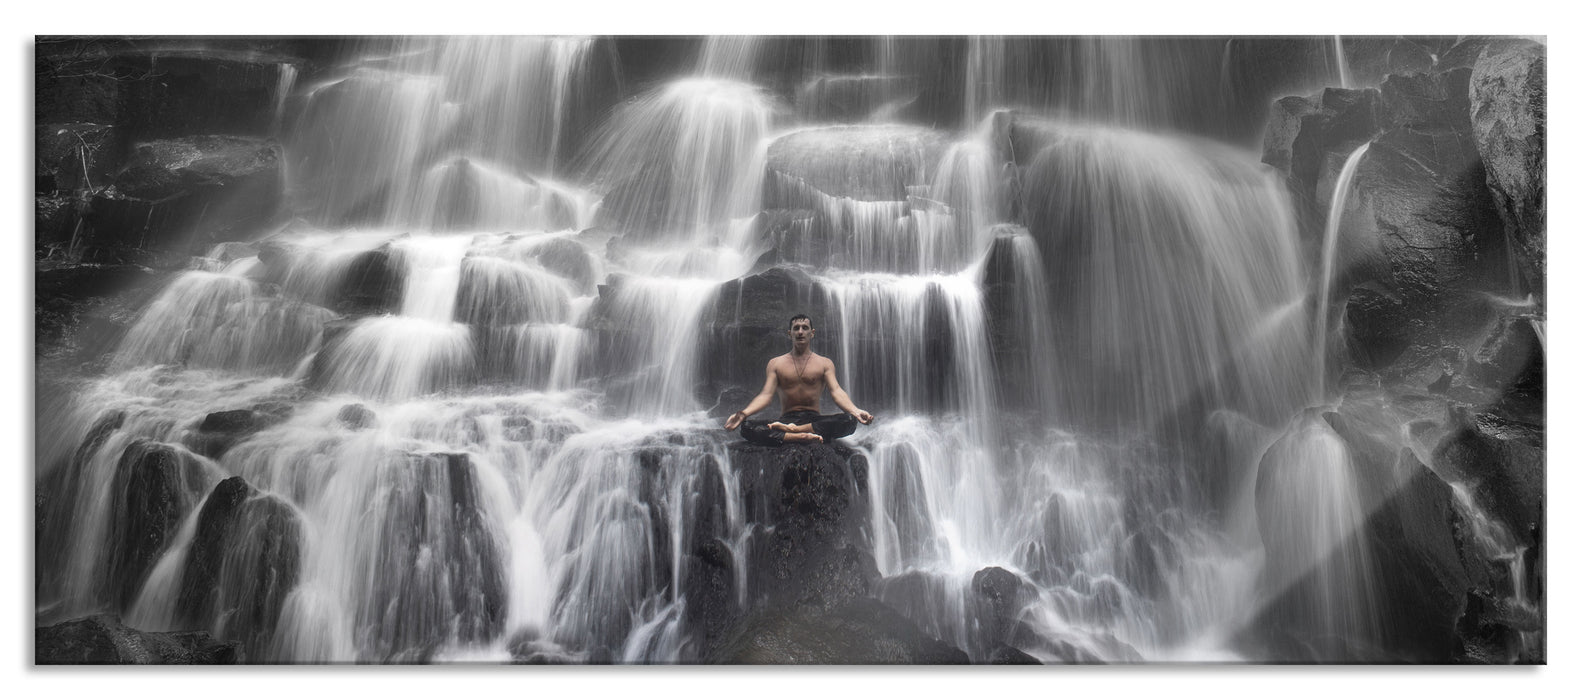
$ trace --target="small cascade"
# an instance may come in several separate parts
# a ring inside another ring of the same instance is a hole
[[[1335,34],[1332,39],[1332,49],[1336,72],[1336,78],[1341,89],[1351,89],[1353,84],[1341,36]]]
[[[326,391],[390,399],[411,398],[461,386],[474,372],[474,351],[470,332],[465,325],[427,319],[397,316],[384,316],[365,319],[345,331],[343,335],[327,342],[316,361],[318,381]]]
[[[258,372],[278,371],[293,367],[304,354],[316,347],[332,314],[327,310],[263,293],[251,279],[239,274],[195,271],[181,274],[142,314],[130,329],[113,359],[114,366],[124,369],[157,364],[181,364],[190,367]]]
[[[1298,418],[1267,452],[1258,472],[1257,507],[1264,549],[1263,590],[1269,599],[1276,624],[1309,634],[1316,658],[1345,659],[1352,649],[1368,649],[1379,640],[1379,612],[1374,601],[1375,567],[1366,538],[1360,536],[1367,513],[1363,506],[1360,482],[1346,444],[1314,410]]]
[[[756,214],[761,186],[757,173],[761,172],[772,110],[768,96],[750,84],[711,78],[689,78],[661,86],[621,106],[596,138],[587,155],[588,168],[605,192],[600,215],[637,240],[659,239],[705,246],[721,239],[733,244],[729,222]]]
[[[1329,340],[1332,323],[1329,317],[1331,286],[1334,282],[1337,249],[1347,202],[1356,170],[1370,144],[1364,143],[1349,156],[1337,177],[1323,233],[1320,269],[1316,297],[1318,310],[1314,316],[1318,325],[1315,331],[1316,345],[1323,355],[1317,366],[1319,372],[1315,385],[1320,398],[1326,390],[1328,374],[1327,358],[1333,355]]]
[[[762,39],[754,36],[711,36],[704,39],[697,74],[703,76],[737,80],[752,80],[757,56],[761,47]]]
[[[294,89],[298,73],[297,67],[290,63],[280,63],[279,68],[279,74],[275,91],[275,104],[272,130],[276,132],[280,131],[285,115],[286,101]]]

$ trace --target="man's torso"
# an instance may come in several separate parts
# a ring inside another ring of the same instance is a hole
[[[805,358],[798,358],[789,353],[776,358],[773,368],[775,372],[783,411],[788,412],[799,410],[819,411],[821,395],[825,387],[824,375],[827,369],[832,363],[828,359],[810,352]]]

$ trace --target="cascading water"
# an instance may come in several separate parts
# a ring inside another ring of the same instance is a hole
[[[1329,319],[1330,298],[1342,225],[1352,181],[1358,166],[1367,150],[1369,144],[1365,142],[1354,151],[1345,162],[1337,178],[1326,220],[1322,241],[1320,272],[1316,296],[1318,308],[1315,318],[1319,324],[1315,336],[1317,340],[1316,345],[1328,357],[1333,351],[1328,342],[1331,323]],[[1321,393],[1327,381],[1327,363],[1320,363],[1316,385]]]
[[[760,45],[750,38],[707,41],[689,74],[600,107],[601,126],[583,135],[595,39],[448,38],[365,46],[348,63],[297,88],[285,124],[294,224],[257,245],[257,255],[181,274],[145,307],[112,358],[108,374],[83,385],[62,443],[41,449],[41,483],[51,484],[50,521],[70,525],[41,533],[38,597],[41,623],[112,608],[145,629],[203,628],[244,643],[249,660],[307,662],[493,660],[696,662],[704,653],[686,592],[693,560],[680,543],[717,542],[729,552],[738,605],[747,606],[753,522],[704,383],[719,288],[777,263],[804,275],[829,305],[817,325],[837,332],[816,349],[836,359],[842,384],[880,419],[846,441],[869,461],[867,534],[882,578],[874,595],[979,662],[1009,643],[1045,661],[1245,659],[1235,637],[1251,620],[1246,601],[1266,601],[1327,557],[1364,517],[1335,434],[1310,416],[1315,345],[1292,208],[1285,190],[1247,154],[1185,136],[1138,131],[1164,122],[1178,96],[1115,89],[1158,58],[1131,40],[1081,41],[1039,48],[1033,40],[972,39],[965,48],[962,134],[879,120],[835,126],[790,121],[784,98],[752,82]],[[1326,573],[1303,625],[1342,640],[1368,637],[1365,553]],[[1010,628],[997,630],[973,594],[988,566],[1016,581]],[[1051,86],[1029,80],[1040,59],[1058,53],[1086,72]],[[1194,430],[1235,436],[1235,464],[1206,463]],[[885,43],[872,53],[879,75],[900,75],[915,52]],[[1005,103],[1076,109],[1006,129]],[[800,225],[770,241],[757,227],[766,209],[793,210]],[[1292,511],[1286,526],[1258,524],[1253,499]],[[133,500],[162,493],[153,522]],[[117,534],[130,527],[148,534],[131,547]],[[1212,74],[1229,75],[1214,44]],[[762,375],[727,380],[756,390]]]

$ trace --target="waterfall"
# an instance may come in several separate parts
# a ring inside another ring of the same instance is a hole
[[[322,71],[282,65],[275,96],[293,224],[262,239],[211,252],[142,302],[101,372],[76,383],[59,439],[40,446],[39,622],[111,610],[146,630],[202,629],[243,643],[249,660],[270,663],[538,662],[695,663],[706,657],[699,567],[717,567],[722,597],[745,612],[765,599],[752,574],[767,534],[722,417],[740,391],[756,392],[780,340],[749,337],[805,303],[845,390],[878,419],[841,442],[867,461],[862,534],[880,578],[870,595],[980,663],[1011,645],[1045,662],[1267,659],[1243,635],[1262,623],[1249,608],[1298,590],[1293,623],[1345,654],[1377,638],[1370,553],[1351,538],[1368,517],[1347,445],[1314,409],[1313,371],[1326,372],[1331,286],[1349,187],[1366,144],[1350,155],[1336,184],[1316,278],[1305,268],[1291,195],[1255,155],[1185,130],[1239,97],[1229,41],[1056,38],[887,39],[861,43],[745,37],[691,39],[673,56],[647,45],[620,59],[675,69],[620,85],[595,58],[622,45],[583,37],[360,39]],[[1479,546],[1521,565],[1511,533],[1479,524]],[[980,574],[1016,583],[1002,610],[982,602]],[[894,91],[853,106],[844,91]],[[1212,109],[1192,102],[1216,79]]]

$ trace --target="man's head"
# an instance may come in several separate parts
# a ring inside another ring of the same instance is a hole
[[[793,349],[802,350],[807,348],[814,335],[814,330],[809,317],[804,314],[797,314],[790,319],[787,333],[793,344]]]

